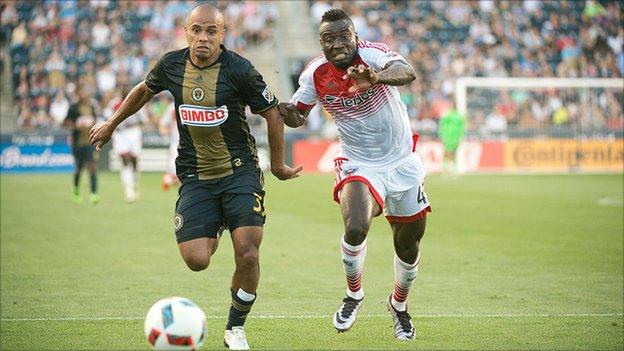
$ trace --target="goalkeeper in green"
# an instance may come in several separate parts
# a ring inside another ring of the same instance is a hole
[[[465,116],[452,107],[449,111],[440,118],[438,129],[438,136],[442,142],[444,147],[443,173],[455,175],[457,171],[456,160],[456,153],[460,142],[466,131],[466,120]]]

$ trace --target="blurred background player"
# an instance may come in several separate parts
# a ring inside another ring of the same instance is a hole
[[[340,204],[344,225],[344,233],[341,240],[341,249],[347,283],[346,295],[333,319],[333,325],[340,332],[350,330],[365,297],[361,282],[367,248],[366,240],[372,218],[384,213],[393,231],[395,280],[393,292],[388,296],[387,307],[394,321],[394,337],[400,340],[411,340],[415,338],[415,330],[407,309],[407,295],[418,272],[419,258],[419,243],[424,234],[427,214],[431,209],[424,190],[425,171],[420,157],[415,153],[417,137],[410,129],[408,114],[396,87],[407,84],[415,79],[415,72],[403,57],[383,43],[359,41],[352,21],[342,9],[330,9],[322,15],[319,31],[322,54],[307,65],[299,79],[299,87],[288,104],[280,104],[280,110],[286,124],[292,127],[303,124],[303,119],[318,101],[336,120],[341,150],[334,160],[336,176],[334,199]]]
[[[78,90],[78,101],[70,106],[63,124],[73,130],[70,137],[72,149],[72,153],[75,161],[75,170],[73,176],[73,191],[72,198],[74,202],[79,203],[83,200],[80,190],[80,181],[82,170],[86,167],[90,176],[90,186],[91,194],[89,199],[92,204],[96,204],[100,201],[97,192],[97,175],[96,160],[98,154],[94,147],[89,141],[89,130],[96,122],[97,110],[97,106],[92,99],[93,88],[89,85],[83,84]]]
[[[444,113],[440,119],[438,129],[438,135],[443,144],[444,148],[443,173],[449,175],[456,175],[457,173],[456,153],[460,143],[466,132],[466,117],[453,107],[448,110],[448,112]]]
[[[114,152],[119,156],[122,164],[120,171],[120,176],[126,202],[131,203],[137,201],[139,194],[139,178],[140,176],[138,164],[139,157],[142,149],[142,122],[149,120],[143,109],[132,115],[119,125],[112,137],[112,143]],[[130,90],[128,86],[123,86],[120,95],[111,101],[111,103],[105,112],[105,117],[110,117],[118,109]]]
[[[179,180],[176,174],[176,169],[175,164],[178,153],[177,149],[179,144],[179,135],[177,132],[177,125],[175,109],[175,105],[172,101],[167,107],[159,122],[159,133],[163,136],[168,137],[169,143],[167,161],[168,159],[167,168],[162,179],[161,186],[164,191],[168,191],[170,187],[174,186],[179,184]]]
[[[173,219],[176,238],[182,258],[192,271],[201,271],[209,267],[211,256],[216,250],[223,225],[228,226],[233,244],[236,268],[230,284],[231,302],[224,338],[225,345],[231,349],[249,349],[244,326],[248,314],[255,301],[260,272],[259,267],[259,249],[263,236],[263,227],[266,216],[264,205],[263,177],[258,161],[256,144],[245,118],[245,106],[266,119],[272,173],[281,181],[297,177],[303,166],[292,168],[284,164],[284,124],[277,107],[278,101],[262,77],[248,60],[226,49],[222,44],[225,32],[223,13],[214,6],[206,4],[195,7],[189,14],[185,28],[188,47],[165,54],[150,72],[145,80],[135,86],[112,117],[105,122],[95,125],[90,132],[90,141],[99,148],[108,142],[117,125],[144,106],[154,95],[166,90],[172,94],[175,101],[180,138],[179,155],[176,160],[176,172],[182,183]]]

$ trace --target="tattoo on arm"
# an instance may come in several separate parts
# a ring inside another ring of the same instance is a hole
[[[411,66],[400,61],[392,61],[382,70],[377,73],[378,77],[377,84],[384,84],[394,86],[399,86],[407,84],[415,79],[415,72]]]

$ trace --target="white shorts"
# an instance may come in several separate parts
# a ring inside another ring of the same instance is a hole
[[[351,161],[344,157],[338,157],[334,159],[336,180],[333,193],[335,202],[340,202],[340,191],[345,184],[352,181],[360,181],[367,185],[389,222],[409,223],[424,218],[427,212],[431,212],[431,207],[424,189],[425,170],[420,156],[413,152],[403,163],[391,169],[385,170],[379,170]]]
[[[116,154],[121,155],[125,155],[129,154],[137,158],[140,154],[142,149],[142,134],[140,126],[133,126],[126,128],[117,130],[113,134],[112,139],[113,149]]]

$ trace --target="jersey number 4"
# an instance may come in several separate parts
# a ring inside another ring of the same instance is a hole
[[[418,190],[417,199],[418,203],[426,203],[428,202],[424,191],[422,186],[418,186]]]

